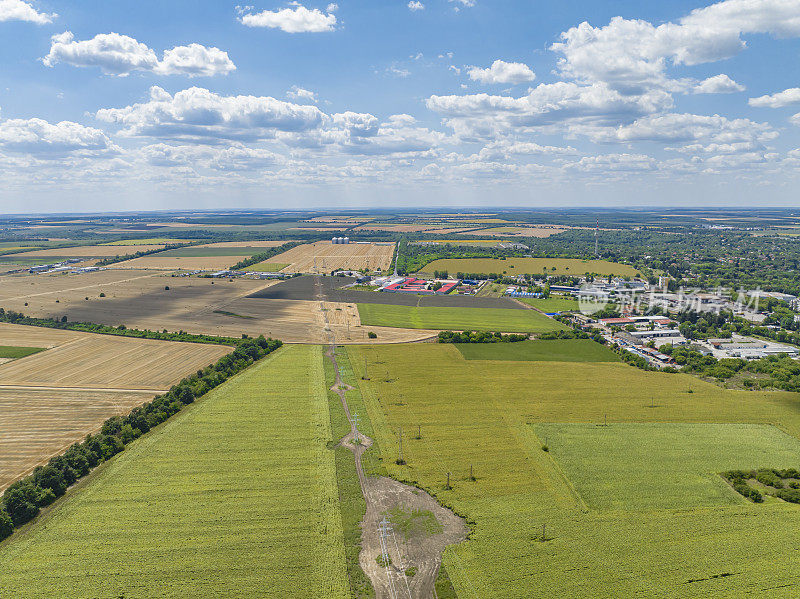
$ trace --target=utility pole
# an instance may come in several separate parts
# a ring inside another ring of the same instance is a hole
[[[421,439],[421,426],[422,425],[418,424],[418,434],[416,438],[419,439]]]
[[[450,477],[451,473],[449,472],[447,472],[447,477],[446,490],[450,490],[451,488],[450,481]]]

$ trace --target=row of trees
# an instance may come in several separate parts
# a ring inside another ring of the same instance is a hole
[[[438,335],[438,343],[487,343],[510,342],[517,342],[527,340],[529,335],[521,334],[503,334],[499,332],[479,332],[465,331],[461,332],[447,331],[441,331]]]
[[[760,503],[763,501],[763,497],[760,491],[750,486],[747,481],[751,473],[739,470],[724,472],[723,477],[727,479],[738,493],[756,503]]]
[[[23,325],[70,330],[139,338],[186,342],[231,345],[238,345],[241,341],[240,339],[202,334],[194,334],[183,331],[176,332],[143,330],[127,328],[124,324],[116,327],[94,323],[80,322],[68,322],[66,316],[59,320],[50,318],[40,318],[30,317],[18,312],[0,308],[0,322]]]
[[[207,367],[184,379],[172,387],[168,392],[133,410],[126,416],[116,416],[107,420],[99,433],[87,436],[83,443],[75,443],[64,453],[51,459],[47,465],[38,467],[28,476],[10,486],[5,492],[0,503],[0,541],[10,535],[14,529],[28,522],[38,514],[41,508],[50,504],[65,493],[70,486],[96,466],[124,450],[126,445],[160,424],[209,391],[281,346],[281,341],[260,337],[256,339],[251,339],[240,342],[234,351]]]

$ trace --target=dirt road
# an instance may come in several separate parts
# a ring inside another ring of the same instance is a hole
[[[385,477],[366,478],[360,459],[372,444],[372,440],[358,431],[346,400],[346,391],[354,389],[342,381],[336,357],[335,338],[331,332],[331,344],[325,355],[333,362],[336,379],[331,389],[339,395],[343,409],[352,427],[339,444],[353,452],[357,474],[366,505],[366,512],[362,524],[362,547],[359,559],[360,565],[375,589],[377,599],[428,599],[436,597],[435,584],[441,563],[441,555],[447,545],[458,543],[466,539],[468,530],[463,520],[439,504],[426,492]]]

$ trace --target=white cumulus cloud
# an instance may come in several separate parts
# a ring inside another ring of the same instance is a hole
[[[164,52],[163,60],[159,61],[155,51],[132,37],[116,33],[100,34],[89,40],[76,41],[73,34],[69,31],[52,36],[50,52],[42,60],[45,65],[51,67],[59,63],[63,63],[78,67],[98,67],[107,75],[126,76],[135,71],[148,71],[163,75],[211,76],[228,74],[236,68],[226,53],[214,47],[209,48],[195,43],[185,46],[179,46]]]
[[[475,66],[471,67],[467,71],[470,79],[487,84],[516,84],[533,81],[535,78],[535,74],[526,64],[513,62],[509,63],[502,60],[495,60],[490,67],[483,69]]]
[[[237,68],[230,59],[227,53],[215,47],[206,47],[197,43],[192,43],[186,46],[178,46],[170,50],[165,51],[162,59],[154,70],[157,74],[168,75],[186,75],[190,77],[201,76],[208,77],[218,75],[226,75]]]
[[[240,18],[241,23],[250,27],[259,27],[276,28],[288,33],[303,33],[307,32],[314,33],[334,31],[338,19],[332,12],[338,7],[333,3],[327,7],[327,14],[319,9],[309,9],[301,5],[297,5],[293,8],[286,8],[274,11],[264,11],[257,13],[251,13],[243,14]]]
[[[423,3],[418,0],[410,0],[407,5],[409,9],[413,12],[414,11],[419,11],[424,9],[425,7]]]
[[[800,103],[800,88],[790,88],[783,91],[770,95],[766,95],[754,98],[750,98],[748,102],[750,106],[756,107],[779,108]]]
[[[691,114],[667,114],[663,115],[648,116],[638,119],[632,123],[614,128],[605,128],[585,131],[593,140],[603,142],[630,142],[643,141],[680,142],[709,141],[728,144],[740,142],[763,142],[776,138],[777,132],[767,123],[759,123],[746,119],[730,119],[717,115],[710,116]]]
[[[76,153],[94,155],[116,150],[112,142],[104,132],[98,129],[87,127],[71,121],[63,121],[53,124],[38,118],[29,119],[10,119],[0,122],[0,148],[9,151],[31,154],[42,158],[63,156]]]
[[[147,102],[134,104],[123,108],[101,109],[96,114],[97,119],[122,125],[126,135],[145,136],[208,143],[217,143],[221,140],[254,140],[274,138],[277,131],[298,132],[316,128],[322,124],[326,115],[315,106],[293,104],[270,97],[244,96],[222,96],[203,88],[194,87],[183,90],[172,95],[155,85],[150,92],[150,98]]]
[[[584,82],[603,81],[628,93],[635,93],[648,87],[678,88],[685,87],[684,83],[669,78],[666,72],[668,65],[692,65],[722,60],[733,56],[746,47],[741,36],[749,34],[768,34],[778,37],[800,37],[800,0],[726,0],[694,11],[677,22],[669,22],[656,26],[644,20],[631,20],[616,16],[604,27],[594,27],[585,21],[561,34],[561,41],[552,45],[551,49],[560,54],[559,69],[563,75]]]
[[[58,15],[54,13],[49,14],[37,11],[31,4],[22,0],[0,0],[0,22],[5,21],[23,21],[32,22],[38,24],[47,24],[52,22]]]
[[[727,74],[720,74],[709,78],[698,83],[693,89],[693,93],[698,94],[709,94],[732,93],[744,91],[745,87],[732,80]]]
[[[286,92],[286,96],[290,99],[296,101],[302,101],[316,103],[319,101],[318,96],[315,92],[296,86],[292,86],[290,90]]]

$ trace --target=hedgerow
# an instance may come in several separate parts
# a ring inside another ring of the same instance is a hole
[[[259,263],[267,260],[297,246],[302,244],[302,242],[290,242],[279,246],[268,249],[267,251],[256,254],[244,259],[230,267],[230,270],[242,270]]]
[[[437,343],[486,343],[509,342],[517,342],[527,340],[529,335],[521,334],[503,334],[499,332],[479,332],[465,331],[461,332],[447,331],[441,331],[438,335]]]

